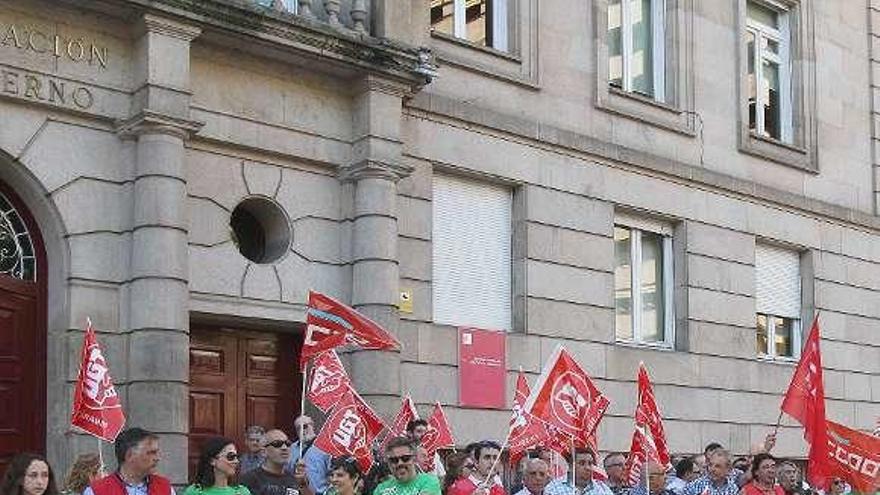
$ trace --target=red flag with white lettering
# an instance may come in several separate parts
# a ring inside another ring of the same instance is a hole
[[[880,439],[831,421],[827,421],[830,454],[832,461],[831,475],[843,478],[858,492],[864,494],[870,494],[880,489]]]
[[[507,443],[509,451],[509,461],[511,465],[516,465],[522,458],[527,450],[550,443],[552,439],[548,425],[543,421],[526,412],[524,406],[530,394],[529,387],[524,373],[520,371],[517,380],[514,396]]]
[[[350,380],[335,350],[331,349],[318,355],[313,364],[307,392],[309,400],[323,412],[327,412],[334,407],[341,395],[352,388]]]
[[[625,476],[630,486],[636,486],[640,483],[640,478],[643,467],[648,461],[654,461],[660,463],[658,452],[655,445],[650,436],[646,434],[644,426],[638,425],[634,428],[629,456],[627,457],[624,469]]]
[[[424,435],[421,439],[421,446],[425,448],[427,453],[425,460],[427,465],[422,467],[425,472],[429,472],[433,471],[434,461],[434,456],[439,448],[454,447],[455,443],[448,420],[439,402],[437,402],[431,415],[428,420],[428,425]]]
[[[804,437],[810,445],[807,478],[810,483],[822,487],[826,486],[827,478],[831,467],[829,459],[829,443],[826,425],[824,385],[820,349],[818,315],[814,320],[811,330],[803,348],[801,357],[783,401],[781,409],[804,426],[805,430]]]
[[[406,432],[406,427],[409,422],[420,418],[409,394],[402,398],[401,408],[398,412],[393,420],[388,433],[382,441],[381,450],[384,452],[386,444],[393,438],[398,437],[405,436]]]
[[[376,430],[376,425],[362,413],[358,403],[350,390],[342,398],[328,418],[314,442],[317,447],[334,457],[351,456],[357,460],[362,472],[368,472],[373,463],[371,449],[372,441],[380,431]]]
[[[635,413],[635,420],[636,424],[646,427],[646,434],[650,435],[657,452],[657,461],[664,466],[669,466],[671,460],[666,440],[660,412],[656,400],[647,370],[644,364],[640,363],[638,378],[638,404]]]
[[[328,296],[310,290],[309,297],[306,334],[300,356],[300,365],[302,369],[311,357],[323,351],[347,344],[352,344],[364,349],[374,350],[393,349],[400,349],[400,344],[396,339],[379,325],[350,307]]]
[[[525,406],[526,411],[558,428],[574,438],[576,446],[588,446],[610,402],[598,389],[588,375],[562,346],[558,346],[545,367],[539,380],[536,393],[531,394]]]
[[[86,332],[81,353],[81,361],[74,393],[71,424],[82,429],[88,433],[108,442],[113,442],[125,423],[124,413],[109,371],[109,366],[104,357],[90,320]]]

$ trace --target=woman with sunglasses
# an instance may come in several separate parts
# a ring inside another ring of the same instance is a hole
[[[337,457],[332,459],[328,476],[330,488],[325,493],[328,495],[355,495],[361,492],[363,477],[359,465],[353,457],[347,456],[345,457]]]
[[[211,437],[205,441],[202,447],[193,483],[185,489],[184,495],[251,495],[250,489],[243,485],[233,483],[239,466],[239,456],[235,445],[232,440],[222,437]]]

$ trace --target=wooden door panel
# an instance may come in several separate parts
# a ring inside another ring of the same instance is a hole
[[[37,325],[37,293],[35,284],[31,284],[0,275],[0,471],[4,471],[8,462],[15,453],[30,450],[43,451],[42,436],[34,429],[44,421],[45,412],[42,408],[44,390],[40,372],[35,366],[25,364],[37,362],[37,349],[42,343],[44,338]]]
[[[298,337],[294,335],[251,331],[238,329],[194,326],[191,331],[190,366],[190,468],[192,473],[200,444],[208,436],[219,434],[234,440],[243,449],[244,431],[247,426],[258,425],[267,429],[279,427],[291,434],[293,420],[299,409],[298,397],[301,383],[297,367]]]

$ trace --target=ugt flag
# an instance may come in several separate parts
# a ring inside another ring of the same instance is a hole
[[[418,413],[410,396],[407,395],[402,398],[401,408],[395,416],[387,434],[382,442],[381,451],[385,452],[385,447],[390,440],[396,437],[406,436],[406,428],[409,423],[414,420],[419,419]]]
[[[433,471],[434,465],[434,457],[439,448],[454,447],[455,443],[448,420],[439,402],[437,402],[432,414],[429,419],[427,428],[425,433],[421,440],[421,445],[426,449],[427,453],[425,463],[422,467],[425,472],[429,472]]]
[[[307,394],[310,401],[323,412],[327,412],[335,406],[341,396],[352,388],[350,380],[335,350],[331,349],[318,355],[314,362],[308,384]]]
[[[585,446],[593,443],[596,429],[610,402],[598,389],[587,374],[562,346],[558,346],[551,356],[540,377],[535,393],[531,394],[525,406],[526,411],[552,425],[574,438],[576,446]]]
[[[353,344],[365,349],[373,350],[394,349],[400,349],[400,343],[379,325],[348,306],[328,296],[310,290],[307,317],[307,326],[305,339],[301,350],[300,364],[303,368],[311,357],[321,352],[346,344]]]
[[[801,357],[783,401],[781,409],[804,426],[805,431],[804,436],[810,447],[808,462],[807,480],[812,484],[820,487],[825,486],[830,469],[828,432],[826,428],[825,399],[820,349],[818,315],[814,320],[812,327],[803,349]]]
[[[368,472],[373,463],[372,458],[371,447],[373,439],[381,432],[382,426],[373,420],[378,416],[362,402],[355,399],[352,391],[348,391],[342,398],[327,420],[314,442],[316,446],[334,457],[351,456],[357,460],[362,472]]]
[[[89,319],[81,353],[81,361],[74,393],[71,424],[82,429],[88,433],[108,442],[113,442],[125,423],[125,418],[120,401],[110,375],[109,368],[97,339],[90,320]]]

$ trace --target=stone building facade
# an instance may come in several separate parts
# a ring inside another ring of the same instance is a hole
[[[0,175],[4,228],[17,236],[1,282],[5,337],[0,337],[0,414],[9,424],[0,433],[5,455],[20,448],[45,451],[57,467],[94,446],[92,439],[71,431],[68,419],[85,318],[95,322],[130,423],[162,433],[165,472],[184,483],[190,442],[217,431],[240,438],[244,423],[289,425],[298,408],[300,379],[295,364],[309,288],[340,298],[389,328],[404,343],[402,352],[352,352],[344,359],[360,393],[388,418],[408,392],[425,414],[436,400],[444,405],[460,442],[505,435],[508,411],[458,408],[458,326],[505,330],[508,392],[519,367],[534,377],[556,344],[565,344],[613,401],[599,433],[602,450],[628,449],[637,365],[644,361],[652,374],[674,452],[697,452],[712,440],[744,453],[774,426],[801,339],[820,312],[828,414],[839,422],[868,430],[880,414],[880,236],[876,163],[878,2],[823,2],[816,0],[659,0],[625,4],[611,0],[367,1],[0,0]],[[801,430],[784,418],[777,449],[779,455],[804,457]]]

